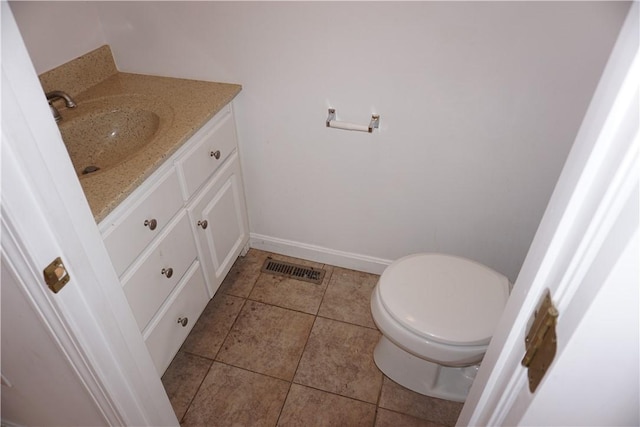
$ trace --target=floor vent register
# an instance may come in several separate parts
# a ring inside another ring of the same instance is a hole
[[[260,271],[270,274],[283,276],[316,284],[321,284],[325,275],[325,270],[281,261],[267,258]]]

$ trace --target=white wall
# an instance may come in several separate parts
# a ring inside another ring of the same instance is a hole
[[[11,1],[10,6],[29,52],[36,72],[40,74],[67,62],[107,43],[104,36],[94,2],[73,2],[59,1],[53,2]]]
[[[292,251],[298,242],[313,250],[299,253],[320,258],[333,251],[345,256],[344,265],[360,265],[357,260],[374,262],[361,267],[374,270],[386,261],[417,251],[439,251],[465,256],[487,264],[515,280],[628,7],[623,3],[423,2],[395,3],[289,2],[101,2],[83,11],[91,21],[95,10],[121,71],[241,83],[245,88],[235,103],[253,241],[277,242],[275,248]],[[339,119],[367,124],[371,113],[380,113],[382,128],[371,135],[325,128],[327,107],[336,107]],[[45,44],[26,35],[27,44]],[[19,25],[22,19],[30,18],[16,12]]]

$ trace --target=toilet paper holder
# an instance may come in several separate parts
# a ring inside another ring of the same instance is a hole
[[[331,107],[328,111],[328,116],[326,122],[326,127],[348,130],[360,131],[372,133],[374,128],[379,128],[380,115],[372,114],[370,122],[368,126],[364,125],[353,124],[353,123],[337,121],[336,118],[336,110]]]

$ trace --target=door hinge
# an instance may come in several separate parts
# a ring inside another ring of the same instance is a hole
[[[521,364],[528,368],[528,372],[529,388],[531,392],[535,391],[553,360],[556,352],[556,346],[557,342],[555,329],[558,313],[552,302],[549,290],[547,290],[546,294],[536,312],[533,323],[530,328],[525,339],[526,352]]]
[[[43,270],[45,282],[54,293],[58,293],[69,281],[70,277],[60,257],[58,257]]]

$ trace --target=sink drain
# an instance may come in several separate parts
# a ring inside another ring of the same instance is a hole
[[[82,172],[83,175],[92,173],[98,171],[100,168],[94,165],[90,165],[90,166],[85,167]]]

